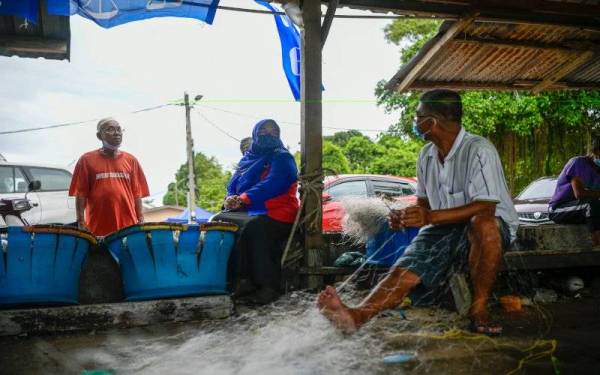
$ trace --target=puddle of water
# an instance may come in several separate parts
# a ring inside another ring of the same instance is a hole
[[[223,321],[208,322],[187,328],[179,327],[175,333],[156,332],[157,336],[147,330],[141,335],[124,335],[120,333],[107,336],[100,346],[76,351],[74,355],[77,361],[87,367],[111,369],[119,373],[165,374],[169,373],[184,374],[329,374],[333,373],[356,374],[372,373],[374,369],[382,363],[380,356],[382,341],[363,331],[349,337],[337,332],[319,313],[314,304],[315,296],[296,292],[270,306],[245,312],[236,317]]]

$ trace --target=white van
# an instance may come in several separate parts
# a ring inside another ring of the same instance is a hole
[[[67,196],[72,176],[70,172],[63,168],[54,166],[23,163],[15,163],[0,161],[0,198],[23,198],[31,181],[37,180],[41,181],[41,190],[28,193],[28,198],[35,206],[22,215],[30,224],[68,224],[76,222],[75,203],[75,198]],[[4,221],[0,216],[0,226],[7,226]]]

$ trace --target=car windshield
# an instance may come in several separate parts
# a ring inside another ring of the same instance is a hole
[[[547,178],[535,181],[525,188],[517,197],[517,199],[522,200],[527,200],[545,198],[551,198],[554,193],[556,186],[556,178]]]

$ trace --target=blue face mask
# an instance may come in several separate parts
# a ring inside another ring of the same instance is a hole
[[[594,159],[594,163],[598,166],[600,167],[600,159]]]
[[[103,147],[109,150],[116,151],[119,149],[120,145],[115,146],[105,141],[102,141]]]
[[[429,133],[430,133],[431,129],[423,133],[420,132],[418,128],[418,124],[416,119],[414,120],[413,121],[413,126],[412,131],[413,129],[413,133],[418,139],[425,140],[426,140],[425,136]]]
[[[278,147],[280,143],[278,137],[270,135],[259,135],[257,140],[257,144],[260,148],[267,149],[272,149]]]

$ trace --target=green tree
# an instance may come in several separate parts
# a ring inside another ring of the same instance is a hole
[[[344,154],[339,146],[328,140],[324,140],[323,145],[323,167],[325,175],[336,174],[346,174],[351,172],[350,167],[348,160]]]
[[[567,160],[574,155],[585,153],[592,133],[600,124],[600,91],[581,91],[547,92],[535,95],[521,92],[469,91],[462,93],[463,109],[463,126],[470,132],[488,137],[497,147],[503,163],[511,192],[516,193],[532,180],[540,176],[558,174]],[[409,20],[399,20],[392,23],[385,30],[385,36],[388,41],[401,46],[401,63],[405,63],[416,54],[423,44],[436,33],[439,26],[438,21]],[[400,115],[397,123],[389,127],[389,134],[405,138],[413,138],[412,125],[418,100],[419,94],[390,92],[383,89],[384,82],[379,82],[376,88],[378,103],[384,107],[387,112],[398,111]]]
[[[226,186],[231,176],[230,172],[224,171],[222,167],[214,157],[208,157],[201,153],[197,153],[194,159],[194,163],[196,182],[196,205],[209,211],[216,212],[220,210],[224,198],[226,194]],[[168,185],[168,190],[163,199],[163,204],[175,205],[177,201],[182,206],[187,206],[187,199],[186,195],[187,189],[188,167],[187,163],[183,163],[175,174],[176,180]],[[178,194],[177,199],[175,197],[176,190]]]
[[[349,130],[347,131],[335,132],[332,136],[325,136],[323,140],[329,141],[338,146],[342,148],[345,147],[349,140],[354,137],[366,137],[360,131],[356,130]]]
[[[324,139],[322,151],[322,167],[325,175],[351,173],[350,165],[341,148],[328,139]],[[299,171],[300,171],[301,161],[301,153],[298,151],[293,155]]]
[[[372,159],[370,172],[376,174],[384,174],[400,176],[416,176],[416,163],[419,151],[422,146],[422,142],[406,138],[403,138],[387,134],[380,137],[378,141],[379,148],[384,152],[379,156]]]
[[[371,163],[374,158],[382,155],[383,151],[377,144],[367,137],[361,134],[360,136],[355,136],[349,139],[343,149],[344,153],[349,160],[351,169],[353,173],[370,173]]]

